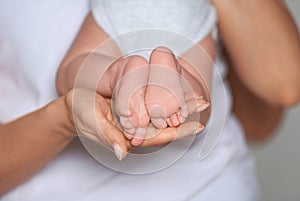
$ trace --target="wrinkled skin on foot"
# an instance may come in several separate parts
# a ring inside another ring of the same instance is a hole
[[[204,85],[188,71],[181,67],[183,62],[178,62],[172,51],[164,47],[158,47],[152,51],[149,62],[141,56],[130,56],[125,58],[121,58],[112,64],[104,76],[101,82],[105,83],[109,82],[112,89],[110,93],[114,98],[113,106],[118,117],[118,124],[127,139],[131,141],[131,146],[138,146],[142,144],[147,137],[147,130],[150,126],[156,129],[161,129],[169,127],[177,127],[184,123],[189,114],[189,110],[188,105],[197,105],[195,112],[200,113],[208,108],[209,104],[198,91],[200,91],[196,85]],[[101,93],[101,87],[97,92]],[[186,77],[182,76],[183,72]]]

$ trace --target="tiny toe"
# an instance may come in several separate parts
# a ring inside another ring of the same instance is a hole
[[[134,127],[135,126],[131,123],[129,118],[122,116],[120,118],[120,122],[124,129],[130,129]]]
[[[124,133],[125,137],[129,140],[131,140],[133,137],[133,135],[131,134]]]
[[[131,141],[131,145],[133,146],[137,146],[141,145],[144,141],[144,140],[136,138],[133,138]]]
[[[117,105],[117,112],[119,115],[120,116],[127,116],[127,117],[131,115],[132,115],[132,113],[129,108],[130,107],[123,104],[119,103]]]
[[[166,120],[168,125],[170,126],[168,127],[174,127],[170,119],[171,118],[167,118],[167,120]]]
[[[154,119],[151,119],[152,124],[157,128],[162,129],[162,128],[166,128],[167,126],[166,120],[165,120],[161,118],[157,118],[159,119],[152,118]]]
[[[138,146],[142,144],[144,142],[146,135],[146,130],[147,132],[146,128],[137,128],[136,131],[134,138],[131,140],[131,144],[134,146]]]
[[[180,125],[180,122],[178,118],[177,114],[173,114],[170,119],[171,119],[171,120],[173,127],[178,127],[176,126]]]
[[[166,114],[163,108],[159,105],[154,105],[156,106],[152,106],[149,112],[151,119],[152,124],[157,128],[166,128],[167,126],[166,118]]]
[[[158,105],[155,105],[151,107],[149,113],[152,118],[166,118],[167,116],[166,112],[162,106]]]
[[[136,130],[134,126],[133,128],[129,129],[125,129],[124,127],[124,131],[125,133],[130,135],[134,135]]]
[[[187,118],[182,117],[181,112],[182,111],[178,111],[176,114],[178,119],[180,123],[184,123],[186,119]]]

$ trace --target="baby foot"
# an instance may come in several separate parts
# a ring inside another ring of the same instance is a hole
[[[148,62],[142,57],[138,56],[131,56],[126,63],[124,68],[123,75],[117,87],[115,104],[116,102],[116,111],[119,116],[120,122],[126,137],[131,140],[131,144],[134,146],[138,146],[143,143],[146,133],[146,128],[148,127],[150,119],[148,113],[146,109],[144,100],[145,98],[146,82],[147,84],[149,70],[148,66]]]
[[[146,91],[145,102],[152,124],[157,128],[164,128],[168,125],[171,127],[175,127],[180,125],[186,119],[188,115],[188,111],[184,97],[184,91],[181,85],[180,80],[180,72],[178,72],[177,63],[175,57],[171,51],[167,48],[162,47],[158,47],[151,53],[150,60],[150,67],[149,74],[148,83]]]

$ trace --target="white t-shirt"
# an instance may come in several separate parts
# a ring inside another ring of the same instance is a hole
[[[198,42],[211,33],[216,26],[217,20],[217,16],[215,8],[209,2],[209,0],[190,0],[186,1],[174,0],[150,0],[146,1],[134,0],[127,1],[121,0],[91,0],[91,7],[93,15],[97,23],[112,37],[132,31],[142,29],[149,29],[149,28],[166,30],[178,33]]]
[[[237,189],[228,200],[254,200],[256,187],[254,166],[243,138],[243,133],[237,121],[231,113],[231,102],[229,89],[220,82],[214,82],[215,92],[216,108],[221,110],[222,103],[218,104],[218,90],[223,90],[227,96],[225,120],[221,138],[211,154],[205,160],[199,160],[199,151],[206,133],[198,136],[186,154],[170,167],[152,174],[140,175],[123,174],[112,170],[98,163],[87,153],[77,139],[57,157],[31,178],[1,197],[2,201],[21,200],[89,200],[180,200],[199,199],[220,200],[219,196],[231,191],[227,189]],[[88,11],[88,2],[81,0],[69,0],[61,1],[57,0],[41,1],[26,0],[21,2],[14,0],[0,1],[0,123],[5,123],[42,106],[58,97],[55,88],[55,75],[59,65],[75,37]],[[216,64],[224,79],[226,74],[224,63],[219,56]]]

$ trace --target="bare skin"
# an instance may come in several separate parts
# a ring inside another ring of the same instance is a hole
[[[297,95],[299,91],[299,83],[294,80],[299,80],[299,73],[290,73],[298,70],[300,65],[299,58],[299,37],[294,24],[282,2],[274,0],[266,1],[257,0],[247,1],[233,0],[229,1],[219,0],[211,0],[217,8],[220,18],[219,28],[220,28],[227,51],[229,51],[232,59],[233,68],[239,69],[236,78],[241,84],[251,86],[246,88],[251,89],[249,99],[244,103],[252,106],[252,99],[260,100],[257,103],[261,106],[268,105],[272,102],[280,107],[286,107],[295,104],[299,99]],[[71,140],[69,134],[73,134],[70,118],[62,114],[66,111],[66,106],[65,95],[62,98],[55,101],[43,108],[9,123],[0,126],[0,161],[0,194],[6,192],[31,177],[42,167],[51,161]],[[269,65],[273,58],[269,55],[277,55],[277,62],[272,64],[274,68],[270,69],[265,79],[269,81],[272,85],[278,85],[278,82],[282,83],[280,79],[273,79],[273,74],[277,75],[277,69],[285,65],[285,71],[282,75],[286,81],[282,88],[269,89],[270,86],[260,88],[261,81],[250,84],[250,80],[261,74],[265,66]],[[256,122],[255,118],[257,114],[255,110],[249,114],[243,110],[240,115],[244,116],[251,115],[247,120],[248,128],[254,127],[259,130],[263,125]],[[174,139],[175,128],[168,128],[164,130],[169,134],[160,135],[162,143],[166,143]],[[76,49],[80,51],[79,55],[92,51],[92,50],[81,44],[77,43]],[[275,46],[272,41],[276,41],[278,37],[274,34],[268,33],[277,33],[287,40],[282,41]],[[240,24],[236,19],[244,19],[246,15],[248,22]],[[68,93],[65,87],[58,86],[60,92]],[[261,41],[261,47],[259,50],[253,44]],[[101,41],[100,33],[104,37],[102,32],[95,34],[97,39]],[[253,70],[246,73],[242,72],[247,68]],[[267,112],[270,114],[275,108],[269,108]],[[264,52],[268,53],[267,57],[260,56]],[[262,10],[265,12],[257,14],[256,10]],[[65,59],[65,66],[71,60]],[[268,22],[276,22],[276,27]],[[255,58],[259,55],[259,61],[250,58]],[[253,11],[247,12],[250,6]],[[74,81],[69,80],[71,87]],[[262,137],[269,133],[261,133]],[[239,38],[237,38],[235,33],[239,33]],[[249,136],[253,136],[253,133],[249,132]],[[251,26],[248,31],[246,26]],[[234,99],[239,102],[242,99]],[[157,138],[155,144],[159,144]],[[274,15],[279,17],[273,18]],[[287,91],[283,90],[288,87]],[[147,140],[143,143],[146,145]],[[72,54],[76,54],[74,50]],[[240,76],[243,74],[248,76]],[[27,168],[19,168],[21,166]],[[257,90],[261,92],[254,92]]]
[[[153,51],[150,57],[150,69],[148,81],[150,83],[147,87],[145,99],[145,103],[152,123],[158,128],[163,128],[167,126],[175,127],[184,122],[187,117],[186,96],[190,94],[200,93],[200,95],[203,95],[205,86],[203,86],[203,78],[199,76],[195,69],[198,66],[206,66],[206,69],[202,71],[202,76],[206,74],[205,78],[209,81],[205,82],[208,86],[211,79],[211,70],[213,66],[214,48],[214,43],[212,38],[209,36],[200,42],[201,47],[207,51],[209,55],[200,54],[196,49],[191,48],[186,54],[177,59],[169,49],[163,47],[159,47],[154,50]],[[204,111],[209,105],[209,94],[203,100],[202,107]],[[193,53],[198,55],[198,57],[192,57],[188,58],[190,63],[184,63],[183,60],[187,58],[187,54],[191,54]],[[164,76],[164,80],[160,79]],[[185,81],[185,84],[181,83]],[[201,61],[196,61],[198,59]],[[191,65],[195,64],[195,66]]]
[[[21,117],[14,121],[0,126],[0,165],[0,194],[6,192],[29,178],[50,161],[58,154],[72,141],[74,134],[74,130],[64,98],[61,98],[39,110]]]
[[[254,95],[253,93],[249,91],[237,76],[232,67],[230,70],[228,78],[230,86],[231,86],[234,103],[233,106],[233,112],[236,114],[243,126],[247,140],[254,142],[263,142],[271,137],[273,133],[281,119],[282,115],[284,112],[284,107],[279,105],[270,104]],[[264,122],[263,124],[260,122]]]
[[[145,99],[145,104],[149,113],[149,115],[154,126],[158,128],[164,128],[168,126],[175,127],[183,123],[185,118],[187,118],[186,105],[184,98],[184,91],[181,85],[180,80],[180,70],[175,57],[170,50],[166,48],[161,47],[156,49],[151,53],[150,60],[150,64],[149,81],[150,85],[147,88]],[[167,80],[164,84],[162,81],[162,77]]]
[[[185,69],[189,67],[192,72],[193,67],[187,64],[182,62],[183,58],[177,60],[173,54],[169,49],[162,47],[158,47],[151,53],[149,65],[145,59],[138,56],[129,57],[124,71],[125,76],[121,82],[120,87],[117,91],[116,103],[116,107],[123,106],[117,110],[120,117],[120,121],[127,138],[132,140],[132,145],[137,146],[143,142],[146,129],[149,125],[149,120],[157,128],[176,127],[185,121],[188,115],[188,111],[186,99],[190,102],[194,98],[200,98],[203,88],[198,80],[203,79],[194,75],[198,75],[194,71],[193,74]],[[212,60],[205,54],[199,53],[197,58],[203,62],[197,62],[197,65],[208,65],[207,69],[212,69]],[[200,112],[204,111],[209,105],[203,98],[200,100],[201,104],[198,110]],[[213,47],[211,39],[208,38],[206,43]],[[185,84],[192,85],[183,87],[181,79],[185,79]],[[202,61],[206,59],[210,61],[206,63]],[[209,99],[209,94],[206,94],[205,98]],[[195,59],[188,58],[192,61],[196,63]],[[126,76],[127,71],[132,75]],[[209,81],[210,72],[207,72]],[[195,49],[189,51],[200,51]],[[205,59],[199,57],[203,55]],[[213,53],[213,48],[210,49]]]
[[[260,142],[271,137],[272,132],[280,120],[285,108],[295,105],[300,99],[300,81],[299,77],[300,73],[300,46],[299,35],[296,26],[287,9],[283,0],[259,1],[260,0],[248,1],[231,0],[233,1],[211,0],[217,10],[219,17],[219,22],[218,26],[223,40],[229,61],[229,78],[234,100],[233,110],[237,115],[241,121],[245,130],[246,136],[250,141]],[[252,44],[260,44],[259,48]],[[265,123],[261,124],[262,118]],[[262,80],[261,75],[264,75]],[[272,21],[277,23],[270,23]]]
[[[116,98],[116,110],[120,118],[120,122],[123,130],[128,139],[132,139],[132,145],[137,146],[143,143],[146,128],[149,126],[150,120],[156,128],[164,128],[168,125],[172,127],[176,127],[186,119],[188,114],[185,99],[185,92],[180,82],[179,75],[182,75],[197,93],[201,93],[203,87],[196,86],[202,84],[201,77],[195,77],[195,73],[192,66],[185,62],[178,62],[170,50],[165,49],[161,52],[158,48],[152,52],[149,65],[146,60],[138,56],[117,59],[120,55],[118,51],[114,51],[117,47],[113,44],[106,48],[105,53],[95,51],[100,55],[108,55],[104,62],[100,58],[98,63],[106,63],[109,67],[102,77],[96,90],[100,94],[108,98],[112,97],[114,91],[117,91]],[[58,72],[57,79],[57,88],[59,93],[63,94],[74,87],[74,82],[81,64],[92,50],[109,38],[95,22],[91,15],[88,15],[77,38],[62,63]],[[167,72],[166,81],[169,91],[155,85],[148,85],[139,89],[137,87],[142,85],[146,85],[149,81],[156,84],[160,82],[158,75],[154,76],[156,69],[163,69],[165,66],[172,71]],[[211,60],[214,56],[215,52],[214,43],[211,37],[209,36],[198,44],[208,53],[209,56],[205,55],[203,60]],[[190,63],[205,64],[198,61],[194,61],[199,56],[189,56]],[[82,82],[81,87],[87,87],[86,83],[90,82],[91,76],[85,76],[87,80]],[[209,69],[204,80],[210,82],[211,76]],[[204,110],[210,105],[204,100],[202,102]],[[121,80],[120,88],[117,89],[117,83]],[[206,65],[212,66],[212,62],[206,62]],[[97,71],[100,67],[93,68]],[[175,75],[170,78],[170,74]],[[114,58],[118,61],[113,62]],[[94,75],[98,73],[90,73]],[[94,88],[90,85],[90,89]],[[100,37],[95,34],[96,32]]]
[[[286,107],[294,105],[300,100],[300,81],[299,77],[300,73],[300,45],[298,32],[294,22],[284,4],[284,0],[270,0],[266,1],[254,0],[250,1],[244,0],[232,0],[228,1],[218,0],[211,0],[217,10],[219,17],[219,28],[226,50],[236,72],[238,77],[242,82],[255,96],[269,104],[277,105]]]
[[[0,194],[6,192],[22,182],[29,178],[62,151],[77,135],[76,128],[85,137],[97,142],[102,145],[112,149],[121,161],[126,155],[126,154],[132,147],[130,143],[116,125],[110,109],[110,99],[106,99],[96,93],[83,89],[79,89],[70,91],[65,95],[42,108],[4,125],[0,125],[0,135],[1,139],[0,144],[0,164]],[[152,129],[147,130],[146,135],[151,136],[146,139],[141,146],[147,146],[162,145],[176,139],[202,131],[203,127],[199,122],[189,122],[177,128],[170,128],[159,131]],[[188,106],[190,114],[194,113],[198,107],[196,102],[191,102]],[[92,116],[94,111],[96,111],[96,119],[85,118]],[[73,119],[74,115],[77,118]]]

